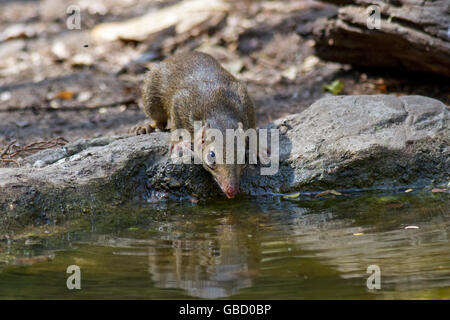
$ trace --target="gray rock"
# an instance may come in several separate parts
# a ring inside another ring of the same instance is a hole
[[[387,188],[429,186],[444,186],[448,185],[450,168],[449,163],[449,111],[445,105],[434,99],[418,96],[397,97],[385,95],[373,96],[340,96],[321,99],[299,114],[294,114],[270,124],[267,128],[284,128],[280,138],[280,158],[279,171],[273,176],[260,176],[260,167],[249,165],[241,182],[241,193],[249,195],[270,195],[305,190],[315,191],[330,189]],[[199,165],[178,165],[168,159],[168,147],[169,133],[153,133],[145,136],[110,137],[72,142],[59,149],[44,150],[25,159],[25,163],[40,163],[38,167],[0,168],[0,228],[7,230],[17,229],[43,219],[65,219],[119,204],[133,198],[146,198],[150,203],[169,198],[181,199],[192,196],[205,199],[224,196],[207,172]]]

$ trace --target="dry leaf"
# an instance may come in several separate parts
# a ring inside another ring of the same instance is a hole
[[[22,38],[30,38],[35,36],[36,32],[33,27],[25,24],[12,24],[5,29],[1,32],[0,33],[0,42],[13,39]]]
[[[120,39],[128,40],[141,41],[148,39],[148,36],[169,28],[174,27],[177,34],[183,33],[191,30],[205,22],[215,20],[217,15],[225,15],[230,6],[222,0],[189,0],[183,1],[156,11],[152,11],[142,16],[128,20],[119,22],[102,23],[94,27],[91,32],[92,38],[99,42],[106,41],[112,41]]]
[[[283,71],[281,75],[287,79],[291,80],[292,81],[296,79],[298,71],[296,66],[290,66],[289,68]]]
[[[331,192],[328,190],[326,191],[324,191],[319,193],[315,195],[315,197],[319,197],[324,196],[329,194]]]
[[[71,91],[61,91],[54,97],[56,98],[65,100],[69,100],[73,98],[75,94],[75,92]]]
[[[51,50],[54,55],[59,59],[64,60],[68,58],[69,58],[70,54],[66,46],[63,42],[57,42],[53,44]]]
[[[433,188],[431,191],[434,193],[442,193],[446,192],[446,189],[437,188]]]
[[[321,192],[316,195],[315,197],[320,197],[331,194],[333,195],[337,195],[338,196],[342,195],[341,193],[336,191],[337,190],[327,190],[322,192]]]
[[[314,69],[314,67],[318,64],[320,60],[318,57],[314,56],[308,56],[304,61],[301,67],[301,71],[304,73],[305,73]]]
[[[378,90],[379,91],[382,93],[386,93],[387,91],[387,86],[384,84],[377,84],[376,87]]]
[[[70,59],[70,62],[71,66],[76,66],[74,67],[81,66],[88,66],[93,64],[94,62],[94,61],[91,55],[83,53],[78,53],[80,54],[77,54]]]
[[[225,69],[234,75],[236,75],[240,73],[244,66],[244,63],[240,60],[236,60],[228,62],[222,64]]]
[[[85,92],[82,92],[78,95],[77,100],[77,101],[81,102],[85,102],[91,99],[92,95],[92,93],[88,91],[83,91]]]

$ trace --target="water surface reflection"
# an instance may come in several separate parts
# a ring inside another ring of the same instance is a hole
[[[40,256],[44,252],[54,254],[53,260],[34,264],[25,268],[11,262],[0,275],[0,281],[7,279],[9,273],[37,274],[49,277],[52,270],[61,269],[65,263],[78,263],[85,272],[87,283],[85,294],[99,298],[107,292],[117,298],[179,298],[183,296],[197,298],[271,298],[276,299],[331,298],[450,298],[450,249],[448,237],[450,226],[448,194],[423,198],[419,195],[364,195],[320,200],[303,198],[287,200],[280,198],[261,199],[250,201],[219,202],[199,205],[169,204],[165,207],[142,206],[131,208],[121,208],[96,216],[95,223],[61,238],[43,241],[37,238],[32,246],[19,242],[8,246],[9,256],[19,256],[27,247],[32,256]],[[366,289],[367,267],[373,264],[380,266],[382,273],[382,290],[375,292]],[[416,225],[419,229],[404,229],[410,225]],[[100,275],[107,268],[109,273]],[[4,257],[5,246],[1,250]],[[0,290],[0,296],[6,295]]]

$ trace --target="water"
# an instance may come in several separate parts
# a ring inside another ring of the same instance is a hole
[[[272,299],[450,299],[450,247],[449,242],[450,220],[449,210],[450,198],[448,194],[433,194],[429,191],[408,193],[388,194],[346,194],[323,199],[307,196],[289,199],[278,197],[216,201],[212,203],[168,203],[161,205],[138,203],[118,208],[109,207],[78,222],[57,230],[51,224],[40,229],[40,235],[29,235],[13,241],[0,243],[0,299],[28,298],[59,299],[182,299],[189,298]],[[66,270],[69,265],[78,265],[81,269],[81,290],[68,290],[66,286],[67,275]],[[381,271],[381,290],[367,289],[368,265],[378,265]],[[404,229],[415,225],[419,229]],[[42,230],[51,230],[48,235]]]

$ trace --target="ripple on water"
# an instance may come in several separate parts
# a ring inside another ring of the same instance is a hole
[[[287,199],[276,198],[246,199],[231,202],[220,201],[195,205],[178,203],[170,203],[161,208],[140,203],[103,212],[80,227],[48,237],[32,237],[0,244],[0,298],[70,297],[64,286],[66,278],[65,268],[71,264],[78,264],[83,271],[83,289],[77,297],[162,299],[195,297],[206,298],[254,298],[295,299],[310,298],[450,298],[449,198],[445,193],[437,196],[364,194],[320,199],[309,198]],[[367,266],[376,264],[381,268],[382,290],[375,294],[366,288]],[[412,224],[418,229],[404,229]]]

